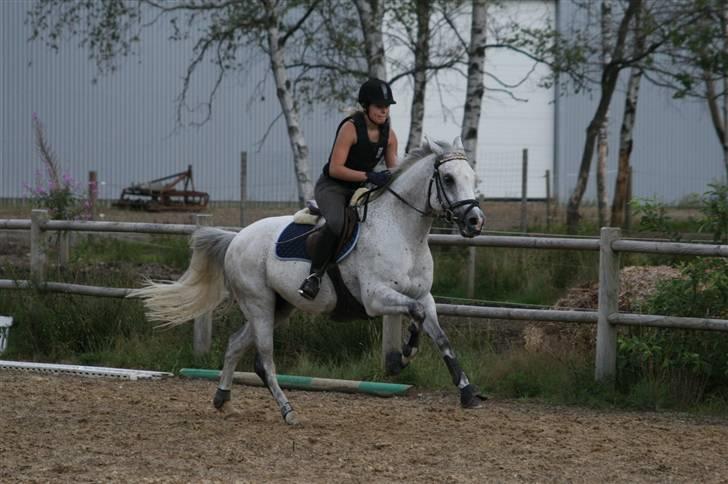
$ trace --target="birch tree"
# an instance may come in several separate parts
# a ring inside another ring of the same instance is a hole
[[[623,62],[623,56],[629,25],[641,5],[641,0],[630,0],[620,23],[611,56],[612,61],[604,67],[601,82],[601,93],[596,110],[586,130],[586,137],[583,150],[576,184],[567,204],[567,227],[570,232],[575,232],[581,217],[579,209],[586,187],[597,136],[606,116],[615,88],[622,65],[616,62]]]
[[[384,10],[382,3],[378,0],[353,0],[360,19],[366,57],[368,64],[368,76],[387,81],[386,59],[384,49],[384,37],[382,29]]]
[[[422,138],[425,113],[425,99],[430,81],[436,79],[441,71],[458,70],[467,62],[467,43],[454,34],[450,17],[460,13],[462,9],[461,1],[441,0],[437,1],[417,0],[393,0],[388,3],[388,18],[392,18],[385,33],[385,41],[392,46],[405,48],[412,56],[402,59],[401,56],[387,59],[391,65],[390,82],[395,83],[406,77],[412,77],[412,102],[410,108],[410,127],[405,152],[420,145]]]
[[[415,6],[417,31],[414,52],[413,97],[410,112],[410,127],[405,150],[407,152],[421,144],[425,110],[425,98],[427,82],[427,68],[429,60],[429,48],[431,5],[430,1],[415,0]]]
[[[721,148],[726,181],[728,178],[728,140],[726,136],[728,125],[728,4],[723,0],[678,1],[673,0],[668,3],[671,8],[688,12],[694,17],[693,21],[685,26],[679,33],[671,38],[670,51],[652,65],[643,74],[646,79],[653,83],[674,90],[674,98],[690,97],[703,99],[706,103]]]
[[[471,33],[468,51],[468,62],[466,96],[461,131],[461,136],[467,157],[474,168],[477,163],[477,148],[478,132],[484,88],[484,83],[486,36],[487,4],[486,0],[472,0]]]
[[[287,48],[314,15],[322,0],[276,1],[228,1],[202,0],[195,2],[157,2],[153,0],[109,0],[102,2],[68,2],[64,0],[39,0],[31,4],[27,19],[33,31],[32,40],[43,40],[51,48],[58,49],[65,35],[79,39],[79,47],[86,49],[102,74],[112,73],[117,69],[122,58],[136,54],[145,29],[157,28],[163,18],[168,20],[173,32],[170,38],[171,42],[194,39],[190,60],[182,78],[182,83],[176,104],[177,122],[183,126],[188,108],[186,102],[192,85],[194,73],[208,60],[217,70],[214,84],[208,95],[203,119],[190,122],[194,124],[203,123],[210,119],[215,96],[225,76],[246,70],[246,61],[240,57],[246,49],[261,49],[269,57],[271,70],[276,86],[276,93],[289,135],[300,203],[313,196],[308,149],[300,124],[300,116],[293,91],[294,86],[287,74]]]
[[[623,226],[628,193],[630,171],[630,160],[633,147],[633,134],[636,118],[639,89],[643,71],[641,66],[633,66],[630,70],[625,99],[625,104],[620,133],[617,174],[611,212],[611,226]],[[645,47],[645,37],[642,25],[642,13],[640,9],[635,16],[635,30],[634,53],[642,52]]]
[[[679,66],[695,65],[696,55],[690,51],[689,46],[706,45],[705,39],[706,35],[699,23],[706,16],[705,7],[710,2],[717,3],[722,0],[629,0],[612,5],[618,7],[624,4],[624,9],[619,11],[613,9],[612,16],[618,18],[615,40],[609,52],[610,60],[606,65],[599,62],[600,69],[593,69],[593,58],[600,54],[596,41],[589,33],[596,29],[587,21],[585,26],[580,22],[572,23],[568,34],[552,29],[521,29],[519,45],[532,52],[533,56],[551,67],[553,72],[542,81],[548,85],[559,75],[561,95],[569,91],[580,92],[597,86],[599,90],[598,103],[587,128],[576,182],[567,204],[566,217],[567,227],[570,232],[575,232],[581,217],[580,206],[586,187],[600,127],[608,111],[619,74],[622,70],[639,67],[642,76],[654,84],[671,86],[677,91],[676,95],[694,92],[695,73]],[[640,30],[645,39],[640,52],[627,48],[629,27],[639,12],[650,19],[649,23],[642,22]],[[584,12],[592,6],[593,2],[575,2]],[[714,55],[709,65],[719,64]]]
[[[722,147],[725,172],[725,180],[728,181],[728,70],[725,65],[720,65],[716,68],[711,69],[706,67],[703,68],[703,76],[705,83],[706,95],[706,99],[711,118],[719,141]],[[723,56],[724,62],[728,62],[728,4],[724,4],[720,9],[715,11],[715,17],[719,19],[722,35],[722,45],[720,50]],[[719,81],[722,85],[722,92],[719,94],[715,84]],[[720,103],[722,97],[722,114]]]
[[[608,197],[606,185],[608,152],[608,136],[609,108],[608,106],[600,125],[597,140],[597,168],[596,172],[597,190],[598,223],[600,228],[607,224],[606,223],[608,219],[607,211]],[[610,61],[612,22],[612,0],[602,0],[601,7],[601,29],[602,51],[602,64],[604,70]]]
[[[302,207],[306,200],[313,198],[313,184],[311,176],[311,167],[309,157],[309,149],[300,126],[298,108],[295,102],[290,88],[291,84],[285,65],[285,42],[290,38],[287,33],[281,33],[280,27],[281,23],[277,3],[272,0],[262,0],[267,18],[265,24],[269,59],[276,86],[276,93],[288,128],[289,140],[293,155],[295,172],[297,181],[299,203]]]

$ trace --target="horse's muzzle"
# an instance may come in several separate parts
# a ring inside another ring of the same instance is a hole
[[[459,230],[462,236],[471,238],[480,234],[485,223],[485,216],[479,206],[476,205],[463,207],[464,213],[457,217]]]

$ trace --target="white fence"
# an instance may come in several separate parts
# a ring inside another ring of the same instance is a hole
[[[521,309],[445,304],[437,304],[438,313],[442,315],[513,320],[554,321],[572,323],[597,323],[595,379],[603,379],[615,376],[617,346],[616,325],[630,325],[721,331],[728,331],[728,320],[622,313],[618,312],[619,274],[619,254],[623,252],[728,257],[728,245],[715,245],[629,240],[620,238],[621,230],[614,228],[602,228],[600,239],[587,239],[544,237],[480,236],[470,239],[454,235],[431,234],[428,242],[433,245],[467,246],[600,251],[598,309],[594,311]],[[126,297],[132,289],[89,286],[46,281],[46,269],[48,261],[45,231],[115,232],[189,235],[200,225],[209,225],[210,216],[198,215],[197,225],[103,222],[60,221],[49,220],[45,210],[32,210],[31,220],[0,219],[0,230],[31,230],[31,281],[0,280],[0,289],[19,289],[38,287],[48,291],[107,297]],[[385,352],[390,349],[399,349],[401,345],[401,324],[399,318],[385,318],[382,345]],[[209,349],[211,338],[211,320],[209,315],[195,322],[195,350],[202,352]]]

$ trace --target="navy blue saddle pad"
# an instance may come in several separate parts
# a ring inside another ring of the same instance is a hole
[[[280,235],[276,243],[276,255],[279,259],[286,260],[311,261],[311,259],[306,249],[306,241],[309,236],[303,234],[312,230],[313,226],[309,224],[299,224],[292,221],[283,231]],[[336,260],[337,263],[343,260],[354,248],[358,240],[359,234],[359,225],[357,222],[351,237],[337,255]]]

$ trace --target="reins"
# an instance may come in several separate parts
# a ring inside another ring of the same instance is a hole
[[[383,188],[390,193],[407,206],[414,210],[422,216],[429,216],[434,210],[430,203],[433,185],[435,186],[437,198],[443,208],[443,213],[442,217],[449,222],[454,221],[458,223],[474,208],[479,206],[479,202],[475,199],[469,199],[458,201],[454,203],[447,196],[439,170],[440,166],[447,162],[457,160],[468,160],[462,153],[452,153],[436,161],[434,165],[434,171],[428,186],[427,203],[426,209],[422,210],[415,206],[391,188],[388,184],[382,187],[375,188],[367,192],[362,198],[362,202],[356,205],[364,207],[364,213],[361,222],[365,221],[367,216],[369,200],[371,194]],[[456,216],[454,210],[463,206],[468,206],[461,217]]]

